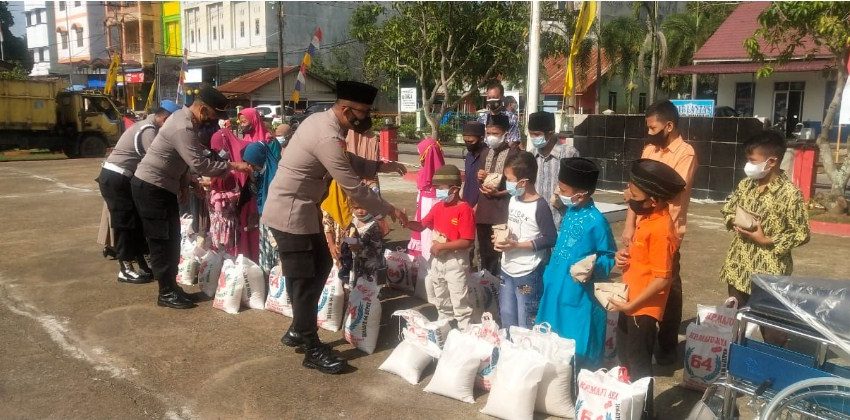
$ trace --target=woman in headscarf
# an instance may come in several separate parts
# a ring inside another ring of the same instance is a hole
[[[430,211],[436,200],[435,189],[431,182],[434,173],[445,164],[442,149],[438,141],[428,136],[417,145],[421,167],[417,175],[417,185],[418,191],[415,221],[421,221]],[[429,228],[420,232],[411,232],[411,239],[408,245],[409,254],[416,256],[422,255],[425,259],[430,259],[430,251],[432,239],[432,232]]]
[[[285,139],[283,135],[267,143],[257,142],[249,144],[245,149],[243,155],[244,161],[252,165],[254,169],[250,184],[256,197],[257,213],[262,216],[263,207],[268,193],[268,189],[275,174],[281,156],[282,144]],[[271,233],[265,225],[259,224],[259,264],[267,277],[271,270],[279,261],[277,249],[272,237]]]

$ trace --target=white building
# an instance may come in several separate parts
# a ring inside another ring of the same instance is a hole
[[[324,36],[322,44],[323,48],[350,42],[347,23],[357,4],[341,2],[315,2],[195,1],[181,2],[183,34],[183,47],[188,50],[190,68],[203,68],[203,81],[219,85],[258,68],[277,67],[278,35],[277,7],[282,6],[284,10],[284,65],[299,65],[316,29],[321,28]]]
[[[69,69],[65,66],[60,66],[57,61],[56,32],[54,2],[50,1],[28,1],[23,3],[26,22],[26,39],[29,50],[33,58],[33,66],[30,76],[45,76],[53,74],[67,74]]]
[[[71,65],[76,73],[85,70],[104,66],[108,61],[108,54],[106,48],[104,20],[105,18],[103,2],[87,1],[53,1],[55,21],[54,32],[58,63]]]

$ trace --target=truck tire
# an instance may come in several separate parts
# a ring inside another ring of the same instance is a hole
[[[73,159],[74,158],[80,158],[80,149],[79,144],[73,141],[69,141],[64,143],[63,150],[64,154],[69,158]]]
[[[106,150],[106,144],[104,140],[98,136],[90,135],[85,137],[80,141],[79,148],[79,153],[80,157],[87,158],[104,157]]]

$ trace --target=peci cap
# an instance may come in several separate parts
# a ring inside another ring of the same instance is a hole
[[[197,98],[217,112],[217,119],[228,119],[227,110],[228,100],[221,92],[210,86],[204,86],[197,95]]]
[[[542,111],[541,111],[530,114],[527,126],[528,131],[551,132],[555,130],[555,117],[553,113]]]
[[[364,83],[353,81],[337,81],[336,84],[337,99],[346,100],[371,106],[376,98],[378,91],[376,87]]]
[[[472,136],[485,137],[485,125],[477,121],[469,121],[464,124],[462,130],[462,136],[468,136],[466,135]]]
[[[502,128],[506,133],[510,128],[510,121],[507,115],[499,113],[501,114],[487,114],[487,126],[498,126]]]
[[[462,184],[461,173],[457,167],[453,165],[444,165],[435,172],[432,178],[432,185],[442,185],[459,186]]]
[[[591,194],[595,191],[599,174],[599,169],[597,165],[589,159],[577,157],[565,158],[561,159],[558,180],[571,187],[584,190]]]
[[[673,198],[686,188],[686,183],[678,173],[671,167],[661,162],[650,159],[638,159],[631,165],[630,182],[651,197],[663,200],[668,200]]]

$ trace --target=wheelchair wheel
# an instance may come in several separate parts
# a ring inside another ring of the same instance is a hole
[[[850,379],[831,377],[824,377],[805,380],[785,388],[776,394],[764,409],[760,418],[764,420],[785,419],[850,419]]]

